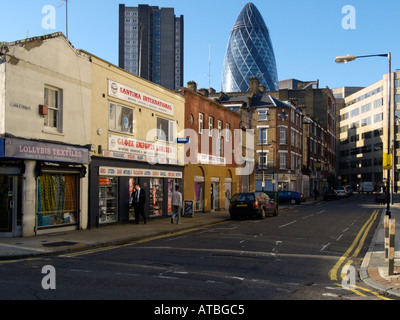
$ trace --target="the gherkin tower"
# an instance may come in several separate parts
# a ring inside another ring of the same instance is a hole
[[[258,77],[259,83],[264,85],[267,91],[274,91],[278,90],[278,76],[275,56],[268,29],[261,14],[254,4],[248,2],[241,12],[232,30],[228,44],[224,62],[222,77],[222,85],[221,90],[224,92],[247,92],[249,89],[249,81],[250,77]]]

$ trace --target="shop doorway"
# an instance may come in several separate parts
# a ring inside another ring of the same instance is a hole
[[[226,180],[225,185],[225,210],[229,210],[230,198],[231,200],[232,192],[232,184],[231,180]]]
[[[219,190],[219,183],[215,182],[212,182],[211,185],[211,212],[218,211],[219,203],[218,204]]]
[[[21,180],[18,176],[0,175],[0,236],[16,236],[20,235],[21,231],[21,214],[19,214],[20,210],[21,200]]]
[[[195,211],[198,212],[203,212],[204,208],[204,176],[195,176],[195,180],[194,184],[195,190]]]

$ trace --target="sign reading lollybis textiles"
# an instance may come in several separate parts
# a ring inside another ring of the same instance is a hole
[[[9,158],[36,160],[71,163],[84,164],[89,164],[89,150],[83,148],[79,148],[62,145],[54,144],[18,139],[6,138],[4,146],[4,157]]]
[[[174,105],[168,102],[137,90],[126,86],[114,81],[109,80],[108,87],[108,95],[132,103],[166,114],[172,116],[174,115]]]

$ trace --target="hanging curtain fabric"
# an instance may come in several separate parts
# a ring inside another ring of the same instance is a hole
[[[39,176],[38,183],[38,207],[37,222],[38,226],[43,226],[43,216],[42,212],[43,212],[42,204],[41,189],[42,189],[41,184],[41,180]]]
[[[77,220],[77,191],[76,176],[70,175],[66,176],[65,177],[65,203],[64,210],[69,212],[69,213],[74,216],[70,218],[72,223]]]
[[[54,216],[55,204],[54,200],[55,188],[53,177],[49,175],[45,175],[40,177],[39,176],[40,192],[40,199],[42,210],[42,215],[39,221],[38,218],[38,225],[43,226],[54,225]]]
[[[55,195],[54,193],[55,198],[54,203],[55,201],[55,223],[56,225],[63,224],[64,222],[64,216],[65,194],[65,185],[64,180],[62,175],[56,175],[55,177],[54,175]]]
[[[42,187],[41,194],[41,198],[43,213],[47,213],[56,211],[55,210],[55,203],[54,198],[55,190],[55,186],[53,177],[49,175],[45,175],[45,176],[40,177],[40,179]]]

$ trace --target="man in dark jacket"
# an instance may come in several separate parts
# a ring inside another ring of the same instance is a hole
[[[145,225],[147,221],[144,209],[146,201],[146,197],[145,190],[140,188],[139,184],[135,184],[135,191],[134,191],[132,204],[135,210],[135,223],[138,224],[140,216],[143,218]]]

